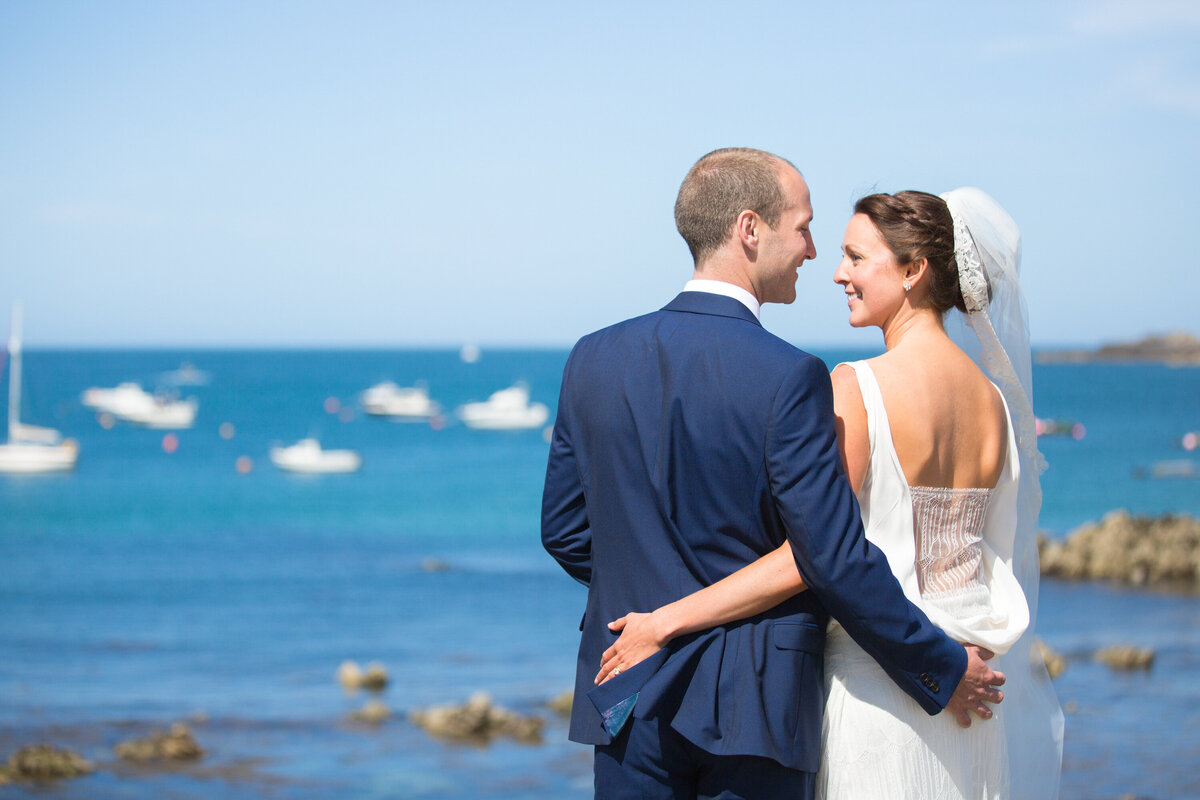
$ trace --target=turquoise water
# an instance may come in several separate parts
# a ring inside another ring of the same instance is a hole
[[[553,406],[566,351],[485,351],[479,363],[465,364],[451,351],[28,352],[23,420],[56,427],[81,443],[80,463],[74,474],[0,479],[0,757],[30,740],[48,740],[77,749],[102,766],[94,776],[46,789],[7,788],[13,797],[278,797],[581,798],[590,796],[590,754],[565,740],[565,723],[543,705],[570,685],[583,592],[540,550],[537,513],[547,447],[541,431],[503,433],[396,423],[326,412],[328,397],[356,412],[356,394],[386,377],[403,385],[421,380],[448,410],[523,379],[536,400]],[[1043,584],[1041,633],[1056,649],[1076,657],[1056,685],[1069,710],[1064,797],[1183,797],[1200,795],[1193,767],[1200,755],[1200,693],[1192,678],[1200,665],[1200,602],[1196,598],[1049,582]],[[1200,458],[1178,449],[1178,436],[1200,427],[1200,370],[1145,366],[1049,365],[1035,367],[1038,414],[1082,420],[1088,431],[1082,440],[1047,439],[1043,527],[1057,536],[1114,508],[1200,515],[1200,482],[1137,478],[1134,470],[1163,459]],[[163,451],[163,433],[119,425],[107,431],[78,400],[83,389],[137,379],[147,385],[185,360],[211,373],[211,383],[182,390],[201,401],[195,428],[179,432],[176,452]],[[410,708],[458,702],[482,688],[504,706],[547,718],[546,744],[461,747],[434,742],[402,718]],[[194,734],[210,755],[197,766],[168,772],[137,771],[112,763],[112,744],[177,719],[195,718]],[[279,472],[267,461],[267,448],[308,436],[363,454],[360,473],[303,478]],[[393,679],[382,698],[398,716],[377,729],[345,721],[367,698],[343,693],[333,675],[343,659],[384,662]],[[1158,647],[1159,658],[1150,674],[1118,675],[1087,661],[1085,653],[1116,641]],[[830,364],[862,353],[820,353]],[[234,469],[243,455],[254,462],[249,475]],[[426,571],[427,558],[445,562],[446,571]],[[229,441],[217,434],[226,421],[237,431]]]

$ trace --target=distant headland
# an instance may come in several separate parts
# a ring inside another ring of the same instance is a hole
[[[1152,335],[1134,342],[1108,344],[1093,350],[1039,350],[1036,355],[1038,363],[1154,362],[1180,366],[1200,366],[1200,339],[1186,332],[1176,332],[1163,335]]]

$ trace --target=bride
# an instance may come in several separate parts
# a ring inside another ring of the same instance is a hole
[[[1041,660],[1031,654],[1038,585],[1036,526],[1041,497],[1031,393],[1030,349],[1018,279],[1019,231],[1007,213],[982,191],[965,187],[939,197],[921,192],[869,195],[856,203],[834,279],[846,291],[851,326],[881,328],[887,352],[873,359],[838,366],[831,375],[843,465],[860,502],[867,537],[884,551],[908,598],[957,641],[979,645],[998,654],[996,669],[1006,675],[1005,701],[973,726],[969,717],[927,716],[833,620],[826,644],[826,701],[817,796],[832,800],[860,798],[1056,798],[1061,758],[1062,716]],[[806,588],[787,545],[716,584],[646,614],[633,612],[609,625],[621,637],[604,655],[597,684],[649,656],[677,636],[755,614]]]

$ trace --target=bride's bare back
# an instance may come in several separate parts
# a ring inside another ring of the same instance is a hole
[[[948,488],[989,488],[995,486],[1003,469],[1007,443],[1007,422],[1002,401],[995,388],[969,358],[940,331],[907,337],[900,345],[869,361],[880,387],[900,464],[909,485]],[[855,490],[862,489],[869,453],[866,411],[853,369],[843,366],[833,372],[835,401],[846,468]]]

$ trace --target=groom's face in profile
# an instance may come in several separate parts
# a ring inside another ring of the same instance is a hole
[[[804,261],[817,257],[810,230],[813,214],[808,187],[802,177],[795,169],[785,165],[780,169],[780,185],[786,199],[786,206],[776,226],[772,227],[760,219],[758,256],[755,266],[757,296],[760,303],[771,302],[789,304],[796,300],[796,283],[799,269]]]

